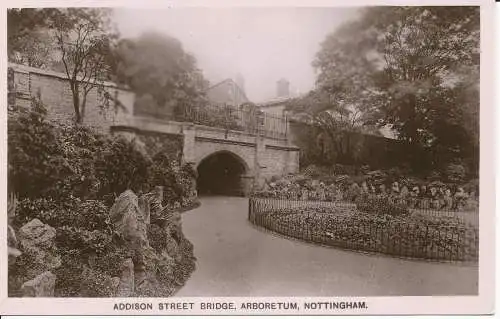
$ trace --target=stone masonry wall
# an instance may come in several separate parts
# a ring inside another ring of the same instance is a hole
[[[70,86],[65,74],[9,63],[9,98],[9,103],[14,103],[21,106],[29,106],[31,98],[36,97],[40,97],[42,101],[49,111],[49,117],[59,121],[72,121],[74,117],[74,110]],[[111,125],[116,125],[124,120],[127,115],[133,114],[133,105],[135,97],[133,92],[120,88],[116,84],[109,82],[105,82],[104,85],[106,91],[120,103],[110,101],[110,106],[106,111],[99,107],[104,105],[102,95],[97,92],[97,89],[93,89],[88,93],[84,120],[84,123],[93,126],[102,131],[107,132]],[[118,105],[123,105],[123,107],[118,107]]]

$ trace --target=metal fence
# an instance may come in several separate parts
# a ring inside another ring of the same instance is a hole
[[[244,132],[253,135],[257,135],[277,139],[286,139],[288,127],[286,117],[282,117],[261,111],[250,111],[227,105],[208,105],[201,107],[192,107],[180,108],[171,113],[165,113],[161,110],[139,110],[136,114],[162,120],[169,120],[194,123],[195,124],[221,128],[228,130],[232,130]]]
[[[465,223],[454,227],[442,227],[437,223],[424,224],[399,218],[392,219],[384,223],[379,223],[362,216],[358,219],[353,217],[356,207],[355,203],[288,200],[251,197],[249,201],[249,221],[265,230],[308,242],[347,249],[369,252],[376,252],[394,256],[433,260],[458,261],[471,261],[476,262],[478,258],[479,239],[478,228],[473,225]],[[410,211],[411,214],[434,215],[432,211]],[[330,208],[327,210],[317,210],[313,208]]]
[[[387,195],[383,196],[374,194],[365,194],[365,196],[372,198],[379,198],[382,200],[386,199],[395,204],[402,205],[413,211],[423,212],[427,214],[432,214],[436,216],[447,216],[452,215],[458,212],[463,213],[477,214],[479,206],[477,199],[459,200],[451,198],[451,202],[443,199],[435,200],[428,198],[402,198],[398,196]],[[310,191],[302,192],[284,192],[261,191],[253,193],[256,197],[289,201],[312,202],[310,203],[321,202],[348,203],[354,204],[357,198],[362,197],[364,194],[352,196],[347,192],[338,191],[338,193],[325,191],[321,193]]]
[[[185,108],[181,113],[176,115],[176,119],[196,124],[222,128],[230,130],[242,131],[254,135],[258,135],[278,139],[286,139],[287,133],[287,121],[286,117],[280,117],[276,115],[267,113],[260,111],[249,111],[226,105],[207,105],[207,106],[195,108]]]

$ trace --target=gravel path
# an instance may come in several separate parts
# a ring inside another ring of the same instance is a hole
[[[247,220],[248,208],[248,200],[244,198],[210,197],[201,199],[201,207],[183,214],[183,229],[187,237],[194,245],[195,255],[198,259],[197,268],[185,286],[175,295],[192,297],[203,296],[237,297],[244,296],[415,296],[436,295],[477,295],[478,283],[478,266],[469,266],[406,260],[378,255],[370,255],[317,246],[277,237],[254,228]]]

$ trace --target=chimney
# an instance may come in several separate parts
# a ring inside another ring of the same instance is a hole
[[[278,81],[277,82],[277,97],[289,97],[290,95],[290,85],[289,81],[283,78]]]

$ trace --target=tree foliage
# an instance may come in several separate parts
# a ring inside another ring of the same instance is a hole
[[[49,25],[48,15],[52,15],[55,9],[47,9],[44,11],[38,9],[28,8],[18,9],[14,8],[7,11],[7,35],[8,39],[7,44],[9,61],[33,67],[42,68],[48,68],[53,60],[52,54],[54,47],[50,37],[45,31]]]
[[[142,151],[134,141],[129,141],[121,137],[110,137],[94,131],[90,127],[60,124],[48,120],[45,107],[38,101],[34,99],[32,107],[28,109],[21,108],[9,110],[8,131],[8,181],[9,191],[17,194],[22,198],[50,198],[62,201],[72,197],[84,199],[111,199],[128,188],[136,192],[148,191],[155,186],[161,185],[167,188],[182,189],[183,171],[178,168],[179,164],[172,161],[158,161],[157,158],[170,158],[177,153],[177,149],[161,149],[150,157]],[[181,200],[186,195],[180,192],[177,199]]]
[[[326,111],[330,114],[337,114],[346,110],[355,110],[361,113],[362,124],[392,127],[399,139],[409,143],[416,154],[423,150],[432,154],[427,162],[419,160],[413,164],[442,167],[451,162],[459,162],[464,159],[472,166],[476,166],[478,157],[479,63],[479,7],[372,7],[362,10],[356,20],[347,23],[325,39],[313,63],[318,73],[315,95],[324,97],[310,102],[309,97],[300,103],[306,114],[316,119]],[[292,106],[291,110],[301,112],[300,107]],[[337,123],[341,118],[338,114],[335,118]]]
[[[136,94],[135,110],[139,113],[164,116],[174,116],[188,107],[202,106],[204,101],[204,92],[207,85],[201,72],[197,67],[195,58],[184,50],[180,41],[170,36],[151,32],[143,34],[135,39],[123,39],[120,43],[116,54],[117,62],[117,71],[118,81],[128,85]]]

